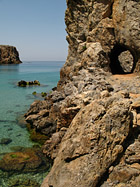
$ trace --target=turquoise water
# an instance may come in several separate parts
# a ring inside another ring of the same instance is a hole
[[[0,144],[0,160],[6,153],[13,152],[15,147],[32,147],[35,143],[29,139],[29,134],[25,126],[22,122],[23,117],[24,113],[28,110],[30,105],[34,100],[38,99],[42,99],[44,98],[34,96],[32,93],[35,91],[38,93],[51,91],[52,88],[56,86],[59,79],[60,69],[63,66],[64,62],[57,61],[59,62],[25,62],[19,65],[1,65],[0,68],[0,143],[3,138],[10,138],[12,141],[8,144]],[[15,174],[9,176],[9,174],[4,172],[0,169],[0,186],[5,187],[12,186],[8,184],[17,179],[23,181],[29,179],[35,181],[40,184],[41,184],[44,178],[47,174],[46,171],[38,173],[26,173],[19,174],[15,173]],[[29,81],[38,80],[41,84],[41,86],[19,87],[18,88],[17,83],[21,80]]]
[[[45,92],[49,92],[52,88],[56,86],[59,79],[59,75],[60,69],[63,66],[64,62],[58,62],[25,62],[19,65],[1,65],[0,68],[0,142],[2,138],[9,138],[13,141],[7,145],[0,144],[0,155],[4,155],[2,154],[13,151],[11,147],[18,146],[31,147],[34,143],[29,140],[29,136],[28,132],[25,127],[19,124],[18,120],[28,109],[30,105],[34,100],[39,98],[31,94],[35,91],[38,93]],[[17,86],[17,81],[24,80],[28,81],[39,80],[41,84],[41,86],[20,87]]]

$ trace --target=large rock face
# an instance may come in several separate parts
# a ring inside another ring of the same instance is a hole
[[[140,90],[139,83],[140,79],[139,75],[140,67],[140,2],[132,0],[124,1],[126,0],[67,0],[67,7],[65,19],[67,27],[66,29],[68,34],[67,39],[69,46],[68,56],[65,64],[61,70],[60,75],[60,81],[58,82],[57,89],[47,96],[44,101],[37,101],[32,104],[28,112],[25,114],[26,120],[36,131],[46,135],[48,139],[43,147],[43,152],[50,158],[54,160],[53,166],[49,174],[42,184],[42,187],[62,187],[66,186],[71,187],[92,187],[96,186],[111,187],[139,186],[140,182],[140,151],[139,147],[140,143]]]
[[[0,64],[17,64],[21,63],[19,56],[19,54],[16,48],[12,46],[4,45],[0,45]]]
[[[82,109],[80,111],[73,120],[67,132],[64,137],[59,150],[58,156],[55,161],[52,170],[48,179],[48,183],[53,186],[62,186],[60,187],[68,186],[72,187],[73,186],[85,187],[86,186],[97,186],[101,178],[113,162],[117,159],[118,155],[123,152],[123,143],[127,138],[129,133],[130,125],[129,101],[125,98],[124,100],[117,96],[118,97],[114,97],[107,99],[94,101]],[[112,102],[112,107],[108,108],[108,106],[106,103]]]

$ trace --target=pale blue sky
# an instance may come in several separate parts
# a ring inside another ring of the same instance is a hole
[[[34,60],[65,60],[67,55],[67,47],[68,45],[66,41],[66,36],[64,18],[66,7],[66,0],[0,0],[0,44],[7,45],[12,45],[16,46],[19,52],[21,60],[25,61]]]

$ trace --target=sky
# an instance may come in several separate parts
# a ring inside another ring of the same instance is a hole
[[[33,60],[40,61],[57,61],[55,60],[61,61],[61,60],[65,61],[67,56],[68,46],[66,39],[66,33],[65,28],[66,28],[64,20],[65,13],[66,7],[66,0],[0,0],[0,45],[12,45],[16,47],[19,52],[20,58],[23,61],[35,61]]]

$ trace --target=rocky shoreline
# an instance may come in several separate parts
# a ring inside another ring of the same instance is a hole
[[[43,101],[35,101],[25,115],[26,121],[35,132],[45,135],[47,139],[42,148],[45,155],[53,161],[53,167],[44,181],[41,187],[77,187],[96,187],[100,186],[105,187],[111,186],[112,187],[138,187],[140,183],[140,86],[140,30],[139,26],[140,22],[140,2],[136,1],[112,0],[107,1],[101,0],[97,1],[87,0],[74,1],[67,0],[67,8],[65,18],[67,35],[67,40],[69,44],[69,53],[65,64],[60,72],[60,78],[56,90],[52,91]]]

